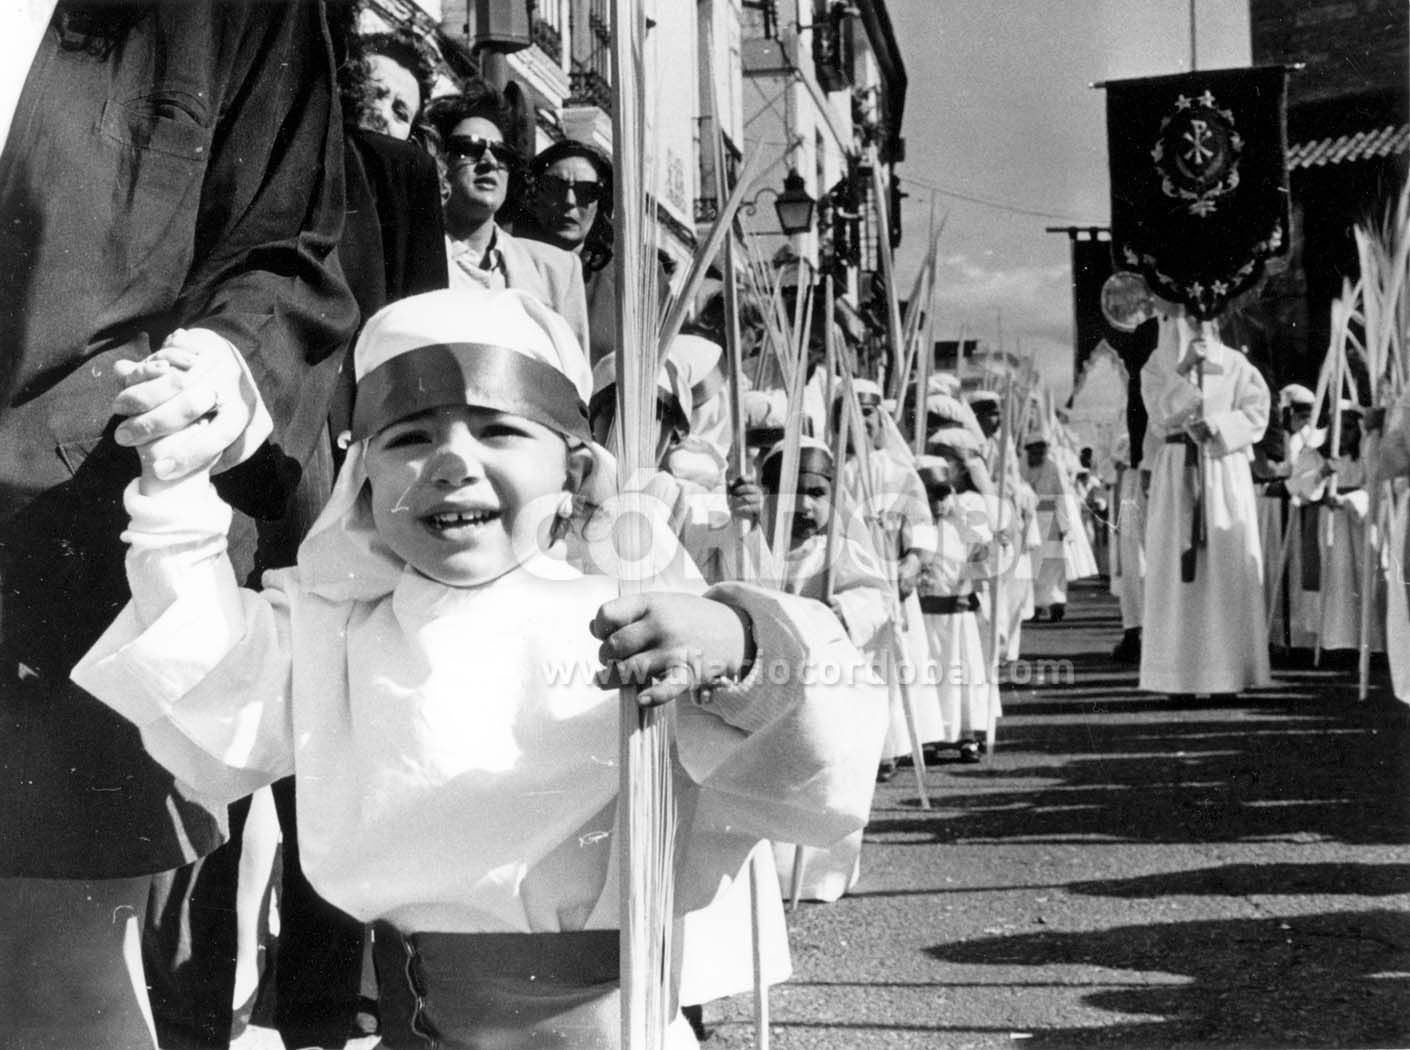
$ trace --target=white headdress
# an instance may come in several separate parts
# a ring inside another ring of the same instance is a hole
[[[332,601],[371,600],[392,591],[406,566],[376,534],[366,493],[365,440],[390,423],[415,412],[449,404],[470,404],[522,415],[564,434],[571,443],[590,446],[597,462],[593,477],[611,479],[612,457],[587,439],[587,402],[593,378],[585,355],[563,317],[521,291],[460,288],[421,294],[392,303],[369,319],[355,345],[353,361],[356,390],[353,417],[353,439],[329,500],[301,546],[298,561],[304,587]]]

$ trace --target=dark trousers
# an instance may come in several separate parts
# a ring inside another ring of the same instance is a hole
[[[282,893],[280,899],[281,930],[275,954],[273,1024],[289,1047],[342,1047],[347,1040],[359,1010],[365,928],[362,923],[321,898],[302,874],[294,817],[295,787],[292,778],[274,784],[274,799],[284,833]]]
[[[154,877],[143,941],[143,957],[159,1042],[163,1050],[225,1050],[230,1042],[236,955],[235,901],[243,828],[250,805],[246,799],[231,808],[231,841],[194,864]],[[289,1046],[342,1047],[347,1040],[359,1009],[364,926],[321,898],[301,873],[294,816],[294,784],[291,777],[272,786],[283,838],[279,902],[280,934],[267,959],[255,1015],[256,1022],[276,1028]]]
[[[224,1050],[230,1043],[237,940],[235,898],[242,834],[250,803],[246,798],[230,808],[230,842],[192,864],[153,876],[142,940],[143,962],[159,1044],[165,1050]]]

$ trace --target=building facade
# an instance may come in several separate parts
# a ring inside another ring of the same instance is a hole
[[[741,225],[764,257],[803,258],[814,274],[829,266],[855,312],[864,310],[876,295],[880,225],[871,169],[879,168],[884,193],[891,194],[893,166],[903,158],[902,122],[907,77],[883,0],[645,0],[649,22],[646,75],[658,244],[675,262],[686,263],[709,228],[747,153],[762,153]],[[476,73],[516,95],[522,114],[521,145],[532,152],[566,136],[612,148],[611,0],[366,0],[364,28],[406,27],[435,46],[445,65],[436,93],[452,92],[458,79]],[[781,233],[770,201],[792,170],[819,204],[813,230],[791,237]],[[716,127],[723,132],[726,178],[716,172]],[[900,243],[899,198],[887,200],[895,217],[891,244]]]
[[[1250,0],[1250,25],[1253,63],[1296,65],[1288,80],[1288,134],[1293,233],[1289,256],[1266,283],[1256,321],[1245,334],[1251,350],[1277,382],[1314,380],[1330,339],[1330,301],[1340,293],[1344,275],[1355,277],[1357,266],[1352,230],[1357,223],[1379,222],[1407,176],[1410,142],[1410,7],[1405,0]]]
[[[884,300],[879,283],[883,242],[881,208],[890,212],[890,252],[901,242],[900,200],[892,173],[905,156],[901,130],[907,86],[906,72],[885,4],[879,0],[755,0],[745,4],[742,34],[743,100],[746,148],[762,153],[766,162],[757,179],[762,186],[777,188],[792,171],[801,177],[808,193],[820,202],[814,230],[790,238],[780,231],[771,209],[760,209],[747,220],[747,230],[779,260],[802,258],[816,272],[831,271],[845,305],[855,313],[853,335],[868,334],[874,341],[886,330]],[[872,345],[873,355],[885,354],[882,345]]]

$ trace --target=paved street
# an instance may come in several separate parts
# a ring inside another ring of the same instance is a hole
[[[1323,671],[1278,672],[1278,685],[1226,706],[1183,704],[1135,691],[1135,669],[1114,665],[1107,656],[1119,633],[1115,601],[1090,585],[1075,591],[1066,622],[1027,625],[1024,649],[1033,678],[1040,658],[1072,660],[1072,681],[1053,675],[1006,690],[997,751],[981,765],[941,764],[925,777],[935,808],[922,811],[909,768],[878,790],[858,889],[835,905],[803,905],[791,920],[796,977],[772,995],[774,1050],[887,1047],[1410,1047],[1410,802],[1410,713],[1384,690],[1358,705],[1352,675]],[[748,996],[707,1007],[714,1050],[754,1045]]]

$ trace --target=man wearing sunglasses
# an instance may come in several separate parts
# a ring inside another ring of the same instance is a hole
[[[501,93],[480,81],[470,81],[461,95],[436,100],[427,107],[426,119],[440,137],[448,190],[444,212],[450,287],[516,288],[530,293],[567,319],[586,355],[589,335],[587,307],[581,268],[573,255],[547,244],[515,238],[497,224],[496,215],[504,205],[511,177],[521,161],[506,140],[508,130],[513,126],[511,109]]]

